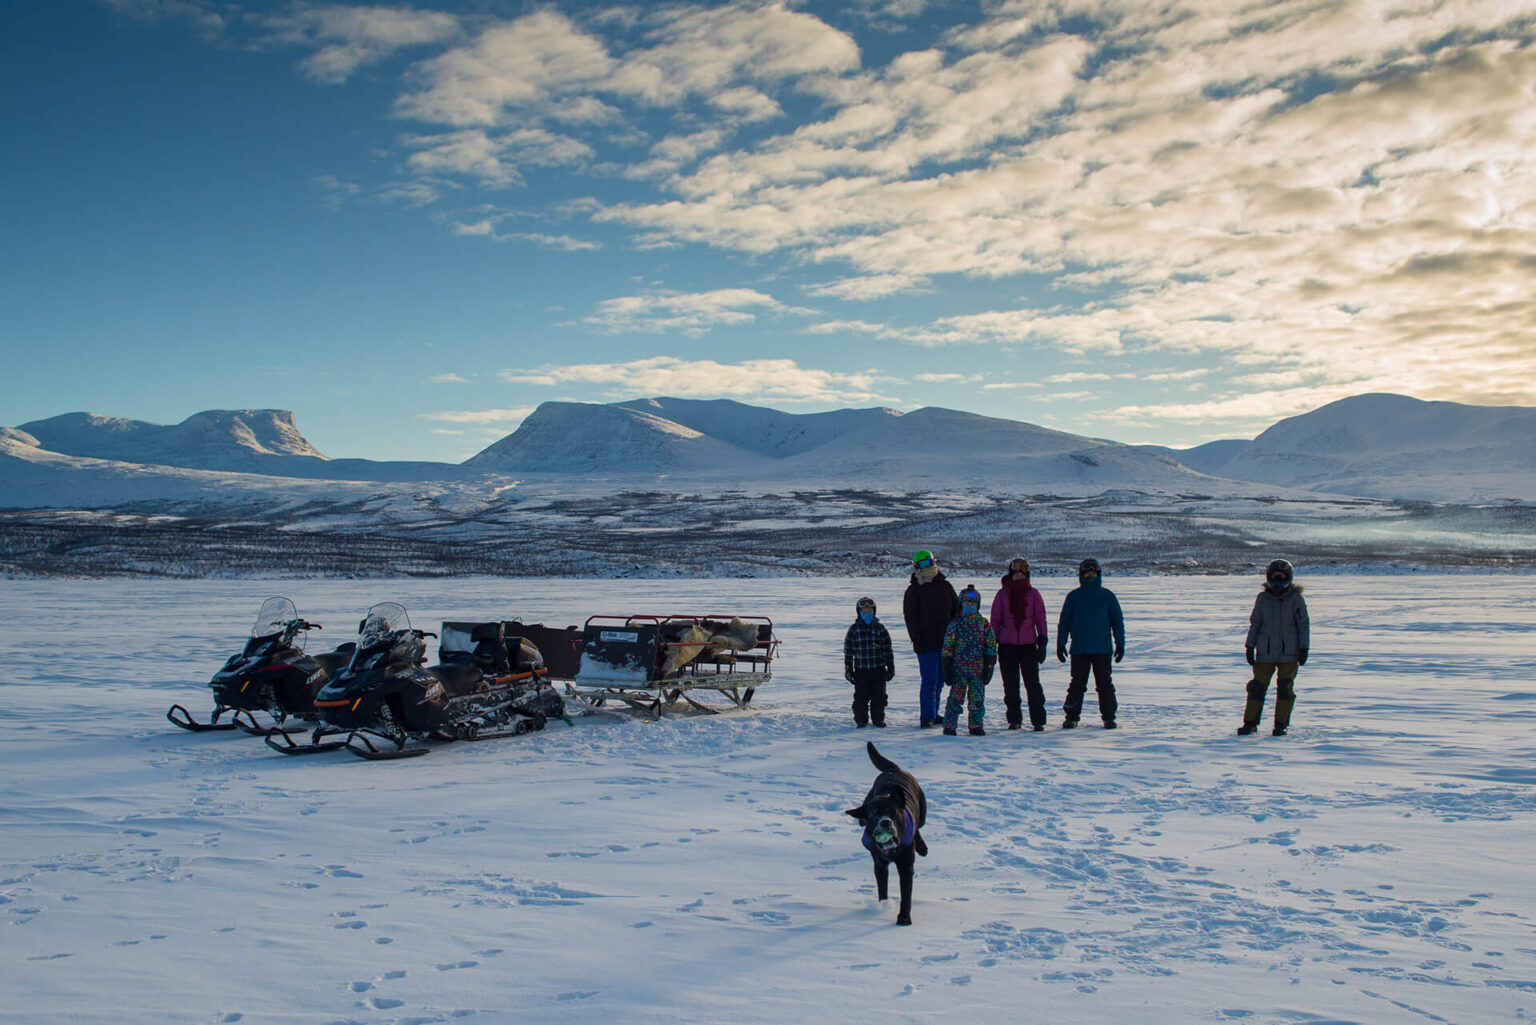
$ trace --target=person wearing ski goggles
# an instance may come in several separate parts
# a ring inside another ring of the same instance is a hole
[[[1276,559],[1267,566],[1264,587],[1256,597],[1245,642],[1245,659],[1254,671],[1248,685],[1242,725],[1236,731],[1241,735],[1249,735],[1257,731],[1270,681],[1278,676],[1272,736],[1284,736],[1288,731],[1295,700],[1295,680],[1300,666],[1307,662],[1310,644],[1310,621],[1301,586],[1294,584],[1294,568],[1288,560]]]
[[[920,727],[931,728],[940,717],[939,704],[944,685],[942,650],[947,627],[961,612],[960,602],[953,587],[939,568],[932,551],[920,550],[913,554],[910,582],[903,599],[903,615],[910,642],[918,661],[920,676]]]

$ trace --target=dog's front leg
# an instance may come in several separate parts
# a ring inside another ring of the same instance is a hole
[[[888,899],[888,875],[889,863],[877,856],[873,856],[874,873],[877,889],[878,900],[883,901]]]
[[[912,925],[911,908],[914,873],[914,856],[910,850],[904,850],[896,861],[899,879],[900,893],[900,904],[897,925]]]

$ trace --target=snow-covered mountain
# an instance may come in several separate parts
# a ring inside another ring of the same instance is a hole
[[[0,507],[107,508],[126,501],[216,502],[221,492],[254,493],[297,480],[368,485],[329,493],[384,494],[383,485],[416,485],[471,517],[483,494],[500,494],[509,474],[523,480],[519,494],[605,495],[659,490],[707,493],[853,490],[903,493],[960,491],[1020,495],[1094,496],[1113,489],[1238,496],[1281,491],[1451,502],[1511,499],[1536,502],[1536,409],[1427,402],[1395,395],[1362,395],[1280,422],[1251,441],[1219,441],[1181,452],[1155,446],[1128,446],[1016,421],[933,407],[906,412],[874,407],[798,415],[728,400],[647,399],[611,404],[545,402],[514,432],[461,464],[329,459],[303,437],[291,412],[279,410],[208,410],[171,425],[73,412],[0,430]],[[317,492],[290,486],[281,498]]]
[[[1218,477],[1363,496],[1444,501],[1517,499],[1536,500],[1536,410],[1529,407],[1486,407],[1447,402],[1430,402],[1393,394],[1367,394],[1344,399],[1275,424],[1250,442],[1214,442],[1175,456],[1195,468]]]
[[[2,428],[6,439],[60,455],[138,465],[257,474],[289,478],[385,482],[457,480],[468,472],[453,463],[329,459],[300,433],[291,410],[262,410],[209,410],[194,414],[178,424],[168,425],[78,411],[24,424],[17,428]]]
[[[291,411],[269,410],[212,410],[196,413],[176,425],[162,425],[140,420],[103,416],[86,412],[73,412],[20,425],[20,430],[34,437],[42,448],[67,455],[189,468],[255,471],[274,464],[271,457],[325,460],[325,456],[311,445],[298,430]]]
[[[688,477],[741,483],[797,481],[854,488],[905,487],[918,480],[930,487],[991,486],[1004,490],[1136,486],[1160,488],[1205,487],[1210,482],[1166,454],[1056,431],[1022,422],[933,407],[906,413],[878,407],[809,414],[790,414],[727,400],[702,401],[657,398],[617,404],[545,402],[515,432],[472,457],[465,465],[502,473],[548,473]]]

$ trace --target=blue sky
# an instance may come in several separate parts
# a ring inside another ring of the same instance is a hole
[[[802,413],[851,406],[950,406],[1118,440],[1182,445],[1255,433],[1275,420],[1365,390],[1469,402],[1536,404],[1536,0],[1284,0],[1235,4],[1213,0],[867,0],[658,4],[471,2],[406,6],[163,0],[61,0],[6,6],[0,18],[5,146],[1,147],[0,424],[79,410],[170,423],[205,408],[289,408],[317,447],[331,456],[460,460],[504,435],[542,400],[614,401],[649,395],[727,397]]]

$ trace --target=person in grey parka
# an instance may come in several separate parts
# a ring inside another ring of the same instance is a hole
[[[1257,729],[1270,681],[1278,674],[1273,736],[1282,736],[1287,733],[1295,697],[1295,680],[1299,667],[1306,663],[1310,646],[1310,623],[1307,607],[1299,586],[1294,584],[1294,568],[1288,560],[1276,559],[1267,567],[1265,587],[1256,598],[1245,643],[1246,660],[1253,669],[1253,677],[1247,687],[1247,697],[1242,726],[1236,731],[1241,735],[1253,734]]]

